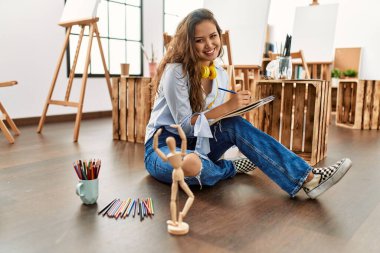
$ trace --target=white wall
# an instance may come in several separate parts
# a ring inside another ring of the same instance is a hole
[[[380,1],[376,0],[319,0],[319,4],[324,4],[339,3],[338,15],[336,28],[335,41],[335,48],[346,47],[362,47],[362,58],[359,78],[371,80],[380,80],[380,74],[378,60],[380,57],[380,24],[378,16],[378,11],[380,8]],[[296,6],[305,6],[310,4],[312,0],[271,0],[271,5],[269,15],[268,23],[271,27],[270,40],[279,45],[281,41],[285,40],[286,33],[292,33],[295,10]]]
[[[270,0],[240,0],[238,5],[236,0],[225,0],[221,2],[218,0],[204,0],[204,6],[213,12],[222,30],[230,30],[231,51],[234,65],[261,65],[266,35],[266,29],[270,4]]]
[[[57,25],[61,16],[64,5],[64,0],[17,0],[0,0],[0,81],[16,80],[20,83],[14,87],[0,88],[0,100],[13,118],[37,117],[41,116],[60,52],[61,52],[65,36],[65,29]],[[144,11],[143,16],[143,32],[144,44],[149,45],[153,42],[158,54],[159,60],[162,56],[162,26],[163,22],[162,13],[162,1],[152,0],[143,0]],[[104,78],[88,78],[83,111],[88,112],[112,110],[112,106],[105,80]],[[52,99],[64,99],[67,84],[66,55],[65,55]],[[76,108],[49,105],[48,115],[56,115],[72,113],[76,113]],[[75,78],[70,100],[78,101],[81,84],[81,78]],[[98,52],[97,44],[93,43],[93,54]],[[146,61],[144,67],[144,72],[148,74]]]
[[[149,54],[151,54],[151,44],[153,44],[155,50],[155,54],[157,54],[157,58],[159,61],[162,57],[163,51],[163,0],[143,0],[143,38],[145,47]],[[148,64],[144,59],[144,72],[148,76],[149,71],[148,68]]]

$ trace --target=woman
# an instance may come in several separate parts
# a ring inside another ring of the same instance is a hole
[[[225,102],[226,93],[218,88],[227,88],[228,80],[226,72],[214,62],[222,53],[221,30],[212,13],[205,9],[198,9],[187,15],[180,23],[164,57],[159,66],[157,74],[153,81],[158,89],[157,95],[151,117],[146,130],[145,151],[145,164],[148,171],[155,178],[166,183],[171,183],[172,169],[169,164],[162,161],[153,149],[153,137],[156,131],[161,128],[163,133],[159,136],[158,147],[165,153],[169,152],[165,139],[170,136],[175,138],[179,149],[181,143],[176,129],[170,127],[171,124],[179,124],[183,129],[188,139],[188,149],[182,165],[188,185],[194,185],[198,184],[212,186],[221,180],[233,177],[239,172],[246,172],[254,169],[254,164],[292,197],[303,187],[309,198],[315,198],[339,181],[351,167],[352,162],[346,158],[329,167],[316,169],[309,166],[305,161],[283,146],[273,138],[257,129],[250,123],[241,117],[226,118],[210,127],[207,120],[217,118],[226,112],[248,104],[251,98],[249,91],[240,91]],[[247,158],[232,160],[219,159],[225,152],[235,144]]]

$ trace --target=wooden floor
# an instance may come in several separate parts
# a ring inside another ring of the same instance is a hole
[[[0,252],[184,252],[360,252],[380,252],[380,132],[352,130],[331,126],[329,131],[328,156],[320,165],[331,163],[345,156],[351,157],[355,165],[340,182],[317,200],[309,200],[302,191],[292,200],[258,170],[248,175],[240,175],[211,188],[193,189],[196,198],[193,206],[185,220],[190,226],[190,234],[179,237],[171,236],[166,231],[166,221],[169,217],[169,207],[170,187],[158,182],[148,175],[143,164],[143,145],[112,140],[112,118],[82,121],[79,143],[72,143],[74,122],[46,124],[42,134],[36,134],[36,126],[20,127],[21,134],[13,145],[8,144],[4,136],[0,134]],[[76,159],[102,158],[100,176],[100,193],[97,205],[89,206],[83,205],[75,192],[77,179],[71,164]],[[124,199],[131,197],[152,197],[156,208],[155,216],[142,222],[137,219],[114,220],[96,215],[98,211],[116,197]]]

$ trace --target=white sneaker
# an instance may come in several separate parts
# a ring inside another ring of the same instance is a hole
[[[321,168],[313,168],[312,172],[315,176],[315,178],[319,178],[319,181],[315,187],[308,187],[310,182],[304,184],[303,188],[308,196],[312,199],[314,199],[323,193],[339,181],[346,173],[352,166],[352,162],[349,158],[345,158],[330,166]]]

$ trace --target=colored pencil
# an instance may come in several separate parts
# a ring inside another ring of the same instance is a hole
[[[131,198],[128,198],[127,204],[123,213],[122,212],[121,218],[125,219],[127,215],[128,212],[127,211],[129,208],[129,206],[131,202]]]
[[[115,198],[113,201],[112,201],[105,207],[100,211],[98,212],[98,216],[99,215],[113,204],[116,200]]]
[[[144,218],[143,213],[142,207],[143,209],[142,204],[139,200],[140,215],[140,221],[143,221]]]
[[[132,203],[129,210],[128,211],[127,217],[128,216],[131,214],[132,210],[136,203],[137,202],[133,199]]]
[[[153,216],[154,214],[154,207],[152,198],[148,198],[150,199],[151,206]]]
[[[114,215],[118,207],[119,207],[121,203],[122,202],[118,199],[114,204],[112,208],[107,212],[107,216],[110,217],[114,217]]]
[[[234,94],[236,94],[236,92],[232,90],[225,89],[220,87],[218,87],[218,89],[224,91]]]
[[[145,207],[146,211],[146,215],[147,217],[150,213],[150,212],[149,208],[147,204],[143,199],[143,203]]]
[[[137,206],[136,208],[137,205],[137,201],[135,199],[135,203],[134,210],[133,217],[135,217],[136,211]]]
[[[121,212],[122,209],[123,211],[125,204],[126,206],[126,202],[127,201],[123,200],[120,206],[117,210],[114,216],[116,220],[117,220]]]

